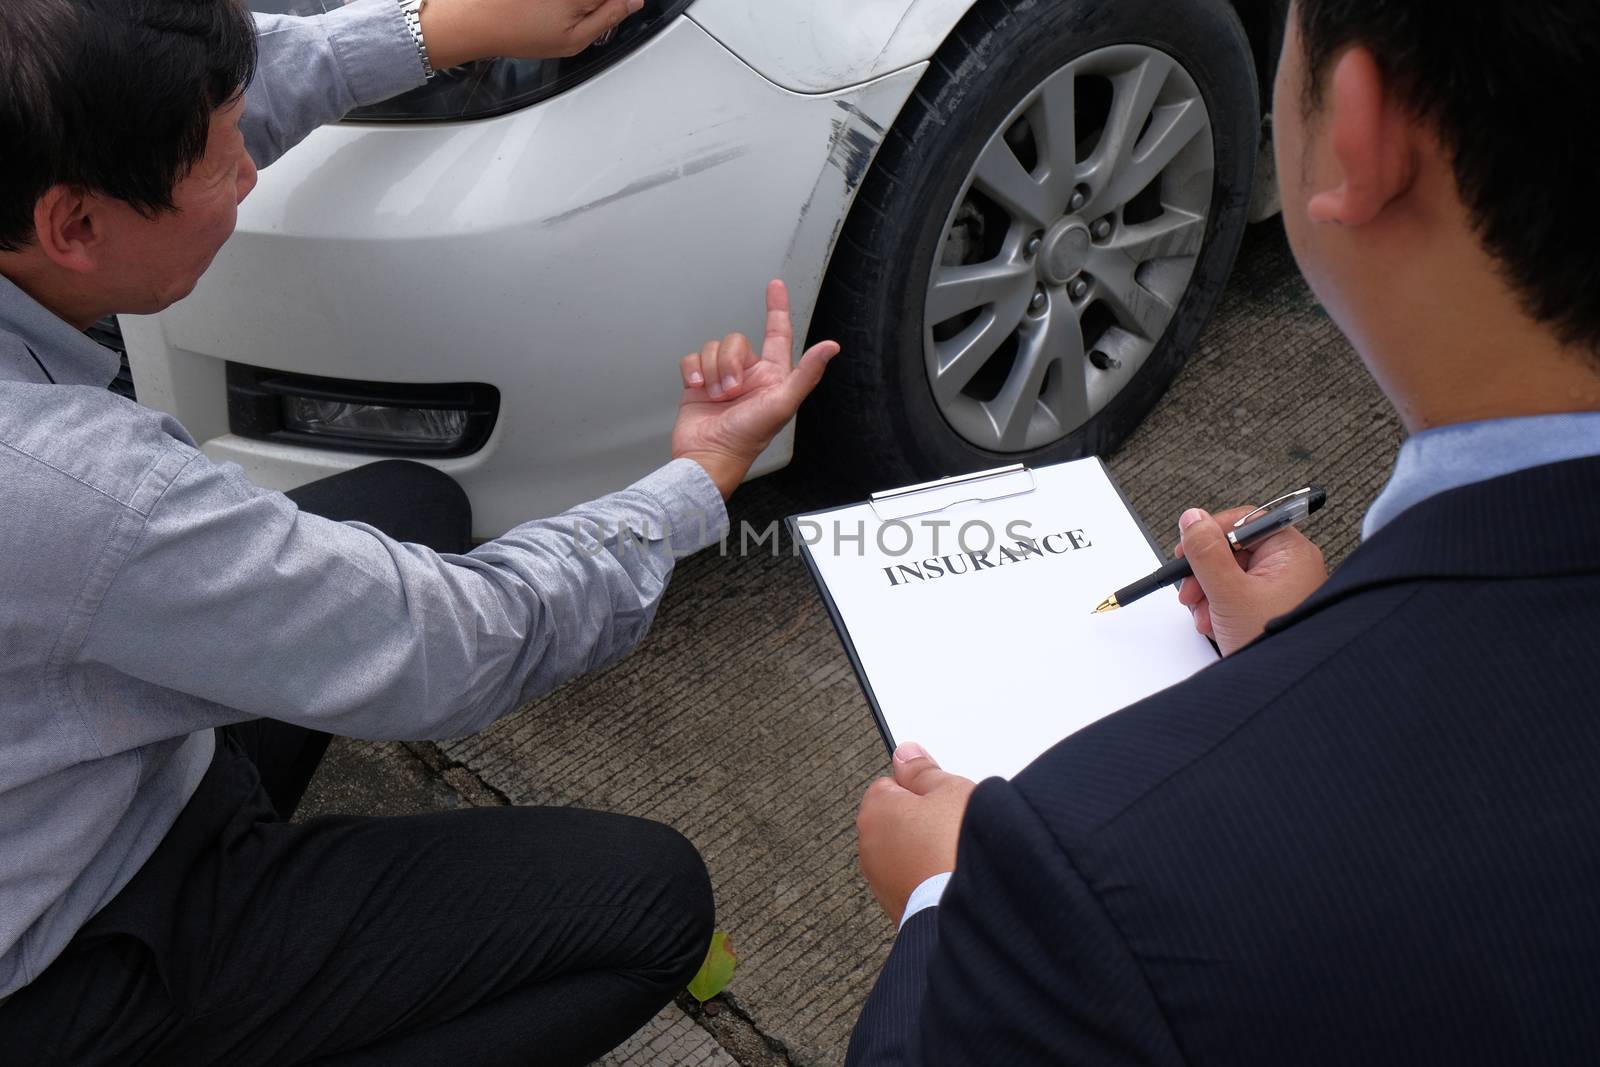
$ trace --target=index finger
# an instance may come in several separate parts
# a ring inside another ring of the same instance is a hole
[[[784,282],[776,279],[769,283],[766,293],[767,314],[765,338],[762,353],[762,359],[780,364],[787,369],[792,361],[793,333],[788,292]]]
[[[914,795],[889,777],[880,777],[871,782],[863,794],[858,808],[857,819],[858,830],[864,830],[875,822],[886,807],[891,808],[902,799]]]

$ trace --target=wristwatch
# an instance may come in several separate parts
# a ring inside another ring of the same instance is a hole
[[[407,27],[413,38],[426,79],[431,80],[436,73],[431,64],[421,25],[421,12],[428,0],[400,0],[400,6]]]

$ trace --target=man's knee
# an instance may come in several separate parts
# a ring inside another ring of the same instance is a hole
[[[410,493],[421,494],[442,503],[465,506],[467,502],[465,492],[452,476],[430,465],[411,460],[390,459],[375,461],[357,468],[376,480],[385,481],[398,487],[402,486]]]
[[[444,552],[463,552],[470,548],[471,508],[466,493],[450,475],[424,464],[407,460],[385,460],[367,464],[291,490],[286,495],[304,511],[337,521],[361,521],[398,540],[416,542]]]
[[[668,926],[668,958],[665,962],[678,986],[688,983],[704,961],[714,925],[714,902],[710,877],[704,861],[696,847],[677,831],[663,824],[648,822],[644,831],[651,839],[649,854],[654,857],[653,869],[659,881],[662,922]]]
[[[470,516],[470,502],[463,488],[452,476],[434,467],[416,461],[393,459],[367,464],[353,472],[377,485],[383,486],[397,498],[437,513]]]

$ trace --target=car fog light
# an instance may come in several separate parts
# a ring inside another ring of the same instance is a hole
[[[458,447],[467,432],[469,412],[458,409],[435,410],[349,403],[288,396],[284,399],[283,422],[286,431],[367,441],[450,449]]]
[[[227,365],[229,428],[239,436],[326,449],[399,456],[442,458],[467,455],[484,447],[498,417],[499,395],[494,387],[480,383],[415,384],[360,381],[291,373],[231,363]]]

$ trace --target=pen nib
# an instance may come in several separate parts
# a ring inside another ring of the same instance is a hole
[[[1112,595],[1103,600],[1094,610],[1091,614],[1101,614],[1116,610],[1120,607],[1116,596]]]

